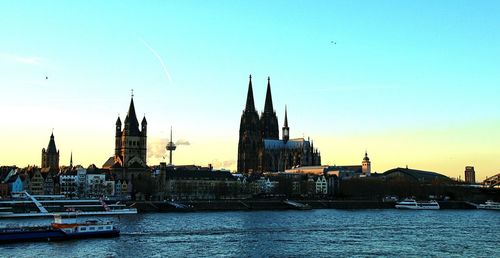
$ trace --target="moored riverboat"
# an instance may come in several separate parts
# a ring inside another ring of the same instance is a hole
[[[482,204],[480,204],[476,207],[479,209],[497,210],[500,210],[500,203],[498,202],[496,202],[489,200]]]
[[[77,222],[76,219],[69,219],[63,220],[62,216],[56,215],[54,223],[44,226],[17,226],[9,225],[6,227],[0,229],[0,243],[31,241],[58,241],[75,239],[86,238],[116,237],[119,236],[120,231],[116,228],[112,222],[103,222],[96,220],[88,220],[84,222]]]
[[[137,209],[128,207],[125,205],[118,202],[112,204],[108,204],[102,199],[68,199],[60,195],[31,195],[26,192],[18,193],[14,199],[0,201],[0,218],[14,218],[37,217],[51,217],[55,215],[72,216],[92,216],[115,215],[122,215],[137,214]]]
[[[397,203],[396,202],[395,208],[402,209],[424,210],[436,210],[440,209],[439,203],[434,200],[422,202],[424,201],[421,201],[417,202],[416,200],[412,199],[406,199],[402,201]]]

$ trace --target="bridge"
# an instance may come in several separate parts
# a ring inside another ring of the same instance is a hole
[[[500,187],[500,173],[498,174],[497,174],[484,180],[483,183],[484,186],[490,188]]]

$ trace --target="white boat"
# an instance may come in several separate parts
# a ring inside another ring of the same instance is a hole
[[[137,214],[137,209],[128,207],[122,204],[117,203],[108,205],[101,199],[97,200],[93,199],[64,199],[64,196],[55,195],[51,196],[48,195],[42,196],[31,195],[26,192],[23,192],[17,197],[22,199],[0,201],[0,218],[42,217],[51,217],[56,215],[69,216],[89,216],[112,215],[120,215]]]
[[[96,220],[88,220],[84,222],[78,222],[76,218],[63,220],[61,215],[55,215],[55,222],[47,226],[9,226],[4,228],[0,228],[0,243],[13,242],[15,243],[23,241],[49,241],[66,240],[84,238],[111,237],[115,237],[119,236],[120,232],[113,224],[113,222],[104,222]]]
[[[398,202],[395,206],[395,208],[402,209],[426,210],[436,210],[440,209],[439,203],[437,201],[433,200],[425,202],[417,202],[416,200],[412,199],[405,199],[404,201],[400,202]]]
[[[484,203],[486,204],[480,204],[476,207],[479,209],[497,210],[500,210],[500,203],[498,202],[496,202],[489,200]]]

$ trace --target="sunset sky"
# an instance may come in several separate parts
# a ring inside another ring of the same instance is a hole
[[[166,139],[172,126],[175,141],[185,142],[174,152],[174,163],[206,165],[211,162],[216,168],[236,169],[239,121],[245,103],[249,73],[253,76],[255,103],[260,112],[264,105],[267,77],[271,77],[273,101],[281,128],[285,108],[287,104],[291,137],[310,137],[321,151],[323,164],[350,165],[360,164],[366,148],[372,161],[372,171],[382,172],[398,166],[440,172],[452,177],[463,176],[464,166],[475,166],[477,181],[500,172],[500,1],[464,1],[447,1],[0,1],[0,80],[1,98],[0,165],[41,165],[41,148],[46,148],[53,128],[62,166],[69,164],[71,150],[76,164],[101,166],[114,153],[114,125],[118,115],[124,120],[130,102],[131,88],[139,120],[145,114],[148,121],[148,165],[154,165],[163,160]]]

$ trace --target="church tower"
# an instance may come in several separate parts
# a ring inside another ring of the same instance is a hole
[[[277,118],[276,113],[273,107],[270,82],[270,77],[268,77],[267,89],[265,101],[265,105],[264,110],[261,115],[260,122],[262,138],[265,139],[279,139],[278,119]]]
[[[366,176],[370,176],[371,172],[371,163],[369,158],[367,154],[367,151],[365,151],[365,157],[363,158],[362,165],[362,175]]]
[[[289,131],[287,115],[287,108],[285,105],[285,111],[284,126],[282,128],[282,138],[285,143],[288,142],[289,138]]]
[[[122,168],[135,167],[146,167],[147,133],[147,122],[145,116],[144,117],[141,124],[141,128],[139,128],[139,123],[136,115],[133,97],[133,94],[131,100],[127,115],[123,123],[124,127],[122,131],[122,124],[119,116],[115,124],[115,154],[114,158],[115,164],[119,164]]]
[[[241,117],[239,133],[238,154],[238,161],[237,166],[238,172],[248,174],[259,174],[262,170],[261,161],[262,163],[262,137],[260,127],[260,122],[258,114],[255,108],[254,101],[251,76],[250,74],[246,105]]]
[[[49,168],[53,170],[58,170],[59,168],[59,150],[56,149],[56,147],[53,132],[50,137],[50,140],[47,149],[43,148],[42,151],[42,161],[41,168]]]

